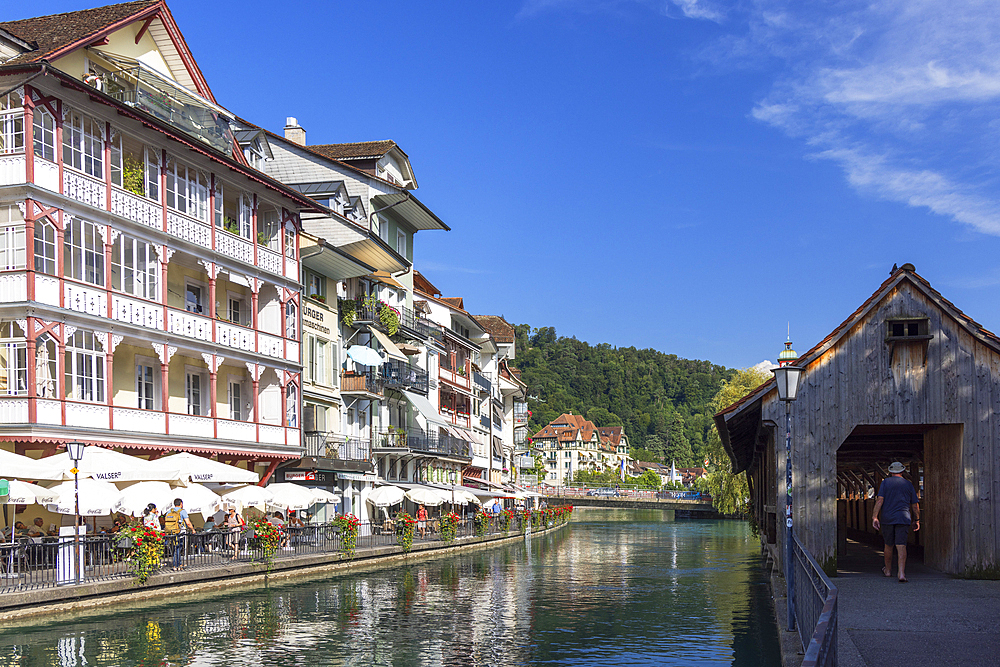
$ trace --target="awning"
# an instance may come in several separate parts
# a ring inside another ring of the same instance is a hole
[[[397,346],[401,352],[407,355],[416,355],[420,354],[421,350],[417,347],[413,345],[407,344],[402,344]]]
[[[375,271],[368,277],[379,282],[401,289],[405,289],[405,287],[394,279],[385,271]]]
[[[502,493],[507,493],[507,491],[502,484],[498,484],[483,478],[464,476],[463,479],[465,483],[472,482],[482,484]],[[473,489],[474,492],[476,490],[472,487],[468,487]]]
[[[471,434],[471,433],[462,430],[452,425],[448,425],[446,429],[452,436],[458,439],[462,440],[466,442],[475,442]]]
[[[439,415],[427,398],[413,392],[403,390],[402,393],[409,402],[420,414],[424,416],[430,426],[431,425],[447,428],[448,424]]]
[[[407,357],[399,349],[391,340],[389,337],[379,330],[374,327],[369,325],[369,330],[379,342],[389,357],[392,358],[403,361],[408,361]]]

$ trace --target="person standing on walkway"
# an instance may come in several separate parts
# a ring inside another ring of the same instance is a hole
[[[425,537],[426,535],[428,515],[427,511],[423,505],[420,505],[417,513],[418,527],[421,537]]]
[[[183,502],[181,498],[176,498],[171,509],[164,514],[164,524],[166,533],[173,536],[174,541],[173,556],[173,569],[180,569],[184,567],[182,560],[185,550],[185,533],[194,531],[193,526],[188,517],[187,511],[183,509]]]
[[[905,567],[907,555],[906,546],[909,527],[913,526],[914,533],[919,530],[919,500],[913,485],[901,475],[905,468],[901,462],[893,462],[888,469],[890,476],[881,483],[873,513],[872,525],[877,530],[881,530],[885,544],[884,551],[884,566],[882,570],[885,577],[892,577],[892,551],[894,544],[898,555],[898,579],[900,583],[906,583]]]

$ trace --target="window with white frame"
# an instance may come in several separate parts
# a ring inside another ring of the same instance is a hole
[[[137,195],[159,201],[160,177],[160,154],[157,149],[145,146],[140,142],[113,129],[111,138],[109,171],[113,184]]]
[[[104,244],[99,225],[80,218],[73,218],[64,233],[64,276],[99,286],[104,286]]]
[[[47,222],[36,222],[34,229],[34,261],[35,271],[55,276],[56,270],[56,234],[55,227]]]
[[[245,393],[242,381],[234,376],[230,376],[228,383],[228,394],[229,418],[233,420],[243,421],[248,417],[244,409]]]
[[[67,397],[74,400],[103,403],[105,399],[105,355],[100,342],[92,332],[76,331],[70,338],[65,347],[65,382]]]
[[[314,336],[309,336],[307,347],[308,376],[311,381],[317,384],[327,384],[327,351],[329,343]]]
[[[57,384],[58,372],[57,364],[58,354],[56,342],[51,335],[46,333],[36,339],[35,377],[36,387],[36,395],[40,398],[58,398]]]
[[[285,391],[286,403],[285,409],[286,415],[286,426],[293,428],[298,428],[298,423],[297,419],[298,411],[298,388],[297,384],[293,382],[289,382],[286,387]]]
[[[202,370],[186,367],[185,370],[185,393],[187,414],[198,416],[208,413],[207,407],[209,388],[207,378],[207,374]]]
[[[138,409],[155,410],[160,409],[159,388],[160,370],[158,365],[152,359],[136,356],[136,382],[137,404]]]
[[[22,396],[27,395],[27,368],[26,345],[24,333],[18,324],[9,322],[0,322],[0,395],[13,396]]]
[[[38,105],[33,110],[33,149],[35,156],[52,162],[56,161],[56,123],[52,114],[42,105]]]
[[[293,300],[289,299],[286,303],[285,308],[285,337],[292,339],[296,339],[298,330],[298,312],[297,305]]]
[[[217,177],[215,187],[215,207],[214,216],[216,226],[227,232],[249,239],[251,235],[253,206],[253,199],[251,195],[242,191],[235,187],[225,185]]]
[[[18,206],[12,205],[0,205],[0,270],[17,270],[25,268],[26,256],[25,225]]]
[[[112,288],[144,299],[157,300],[159,263],[153,246],[141,240],[125,234],[120,234],[113,245],[112,252]]]
[[[189,312],[201,314],[205,312],[205,300],[206,288],[201,284],[187,279],[185,285],[185,309]]]
[[[407,242],[407,238],[405,232],[397,229],[396,242],[396,249],[398,254],[406,258]]]
[[[210,185],[209,176],[203,172],[176,160],[173,156],[168,156],[165,170],[166,178],[166,203],[168,207],[203,221],[208,222]]]
[[[326,299],[326,280],[324,276],[307,270],[306,275],[306,293],[312,298],[317,298],[324,303]]]
[[[280,215],[277,208],[268,204],[258,206],[257,235],[257,240],[258,244],[274,251],[280,251]]]
[[[65,165],[81,171],[95,178],[103,178],[104,174],[103,168],[104,132],[103,123],[97,121],[74,110],[70,110],[64,117],[62,137],[63,141],[63,160]]]
[[[297,244],[295,230],[291,225],[286,225],[284,229],[284,248],[286,257],[293,259],[296,257],[296,252]]]
[[[0,96],[0,154],[19,153],[24,152],[24,113],[22,96],[16,91],[11,91],[5,95]]]
[[[232,292],[227,292],[227,305],[228,319],[235,324],[249,325],[250,321],[250,315],[249,310],[244,299],[240,294]]]

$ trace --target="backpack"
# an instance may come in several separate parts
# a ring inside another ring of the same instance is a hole
[[[181,511],[179,508],[173,507],[164,515],[164,520],[165,532],[168,534],[179,534],[181,531]]]

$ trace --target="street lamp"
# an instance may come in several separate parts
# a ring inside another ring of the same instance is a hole
[[[74,476],[75,516],[73,529],[74,541],[74,550],[73,557],[75,578],[77,585],[81,582],[80,563],[79,525],[80,521],[79,494],[78,477],[78,465],[83,456],[85,444],[81,442],[74,441],[66,443],[67,452],[73,463],[72,471]]]
[[[452,511],[454,511],[455,499],[455,485],[457,481],[457,472],[453,467],[449,471],[449,479],[451,483],[452,487]]]
[[[786,541],[785,567],[787,594],[787,627],[789,631],[795,630],[794,570],[792,562],[793,556],[792,476],[791,447],[791,403],[796,400],[803,368],[791,365],[786,365],[772,370],[775,376],[779,400],[785,404],[786,418],[786,438],[785,442],[786,456]]]

